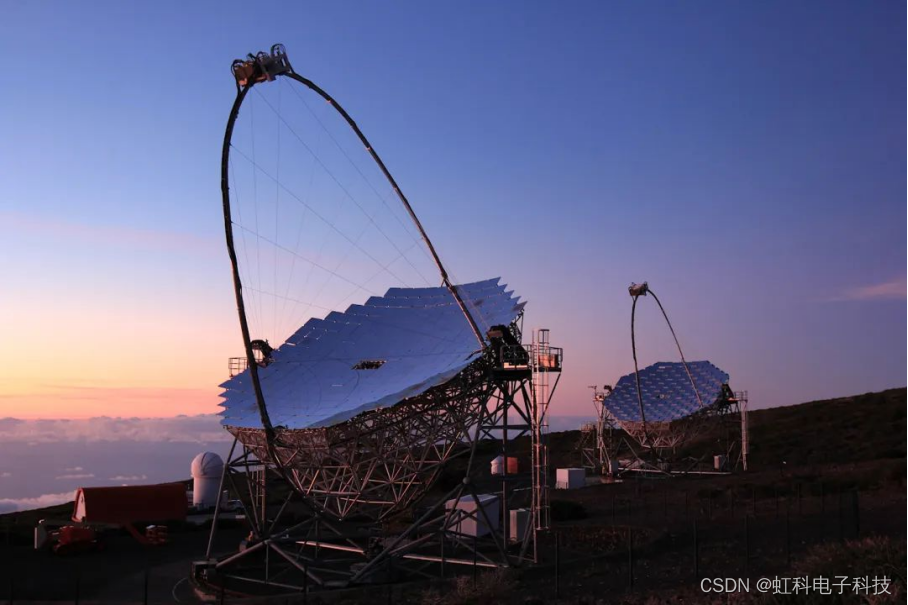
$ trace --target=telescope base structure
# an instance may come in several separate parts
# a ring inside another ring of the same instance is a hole
[[[617,477],[630,473],[643,473],[655,475],[712,474],[725,474],[741,469],[747,471],[746,419],[747,415],[747,392],[730,393],[720,405],[711,406],[691,416],[669,422],[649,422],[645,424],[616,420],[601,406],[599,410],[599,420],[596,427],[596,449],[590,447],[584,450],[584,465],[595,464],[602,474]],[[697,440],[702,440],[710,435],[721,447],[721,451],[682,457],[678,454]],[[717,467],[716,457],[720,457],[723,463]]]
[[[421,497],[434,482],[443,464],[453,457],[469,453],[462,445],[469,437],[469,428],[477,423],[480,409],[490,395],[483,364],[477,362],[445,384],[395,406],[363,413],[346,422],[328,427],[307,429],[276,429],[276,451],[278,460],[293,488],[305,497],[323,516],[340,521],[360,517],[381,521],[392,517]],[[227,427],[237,439],[257,460],[269,460],[264,430]]]
[[[240,496],[251,532],[238,551],[216,558],[215,551],[229,545],[219,544],[217,516],[213,523],[206,559],[195,564],[193,578],[204,590],[250,594],[307,591],[449,576],[462,572],[519,565],[538,561],[537,537],[548,529],[548,484],[538,485],[538,472],[530,472],[547,445],[543,442],[547,421],[538,404],[544,400],[546,408],[560,376],[560,349],[555,367],[535,368],[532,354],[524,367],[497,367],[484,358],[445,384],[395,406],[362,414],[349,421],[329,428],[277,431],[281,470],[267,455],[261,430],[231,429],[236,438],[224,471],[223,487]],[[534,461],[519,472],[490,475],[486,455],[514,456],[514,439],[529,439]],[[445,464],[459,457],[458,470],[448,469],[445,486],[435,485]],[[525,520],[511,529],[511,517]]]

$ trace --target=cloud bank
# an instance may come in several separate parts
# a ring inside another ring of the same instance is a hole
[[[193,416],[180,416],[168,418],[124,418],[102,417],[75,420],[59,419],[44,419],[26,420],[14,418],[0,418],[0,442],[14,442],[35,445],[43,443],[118,441],[141,442],[208,443],[228,441],[233,438],[219,425],[220,416],[209,414]],[[79,472],[82,468],[73,468],[72,472]]]
[[[4,514],[63,504],[74,500],[74,491],[67,491],[65,492],[44,494],[36,497],[15,499],[5,498],[0,498],[0,514]]]

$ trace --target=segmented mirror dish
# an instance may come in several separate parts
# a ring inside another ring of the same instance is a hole
[[[690,416],[705,408],[715,405],[723,395],[723,386],[728,383],[729,375],[708,361],[687,362],[702,403],[702,408],[682,362],[660,362],[640,370],[639,377],[646,422],[669,422]],[[610,395],[602,402],[606,410],[618,422],[641,422],[640,404],[637,391],[635,374],[631,373],[621,378]]]
[[[348,420],[363,412],[393,405],[448,381],[481,356],[477,341],[451,293],[444,287],[431,288],[391,288],[381,297],[371,297],[363,305],[351,305],[345,312],[331,312],[323,319],[311,319],[273,351],[271,364],[258,369],[265,401],[273,426],[291,429],[326,427]],[[522,312],[524,305],[497,278],[458,286],[458,290],[482,330],[498,325],[510,325]],[[222,384],[222,425],[240,428],[260,428],[261,424],[250,377],[248,369]]]

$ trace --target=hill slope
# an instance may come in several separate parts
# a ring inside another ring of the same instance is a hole
[[[760,466],[778,466],[784,461],[791,465],[836,464],[892,458],[906,458],[905,424],[906,418],[906,387],[879,392],[754,411],[749,414],[752,462]]]

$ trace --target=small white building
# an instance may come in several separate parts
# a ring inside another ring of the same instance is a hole
[[[509,538],[511,542],[520,542],[525,538],[530,528],[531,520],[531,511],[527,508],[520,508],[518,509],[513,509],[509,511],[510,520],[509,527]]]
[[[484,536],[498,529],[500,512],[499,499],[497,495],[491,494],[478,494],[476,498],[470,495],[463,496],[459,499],[448,500],[445,506],[447,512],[456,508],[453,519],[456,521],[452,524],[451,531],[467,536],[478,537]],[[485,513],[484,517],[479,511],[480,506]],[[485,517],[489,518],[487,523]]]
[[[584,468],[560,468],[556,470],[556,489],[577,489],[585,487],[586,481],[586,472]]]

